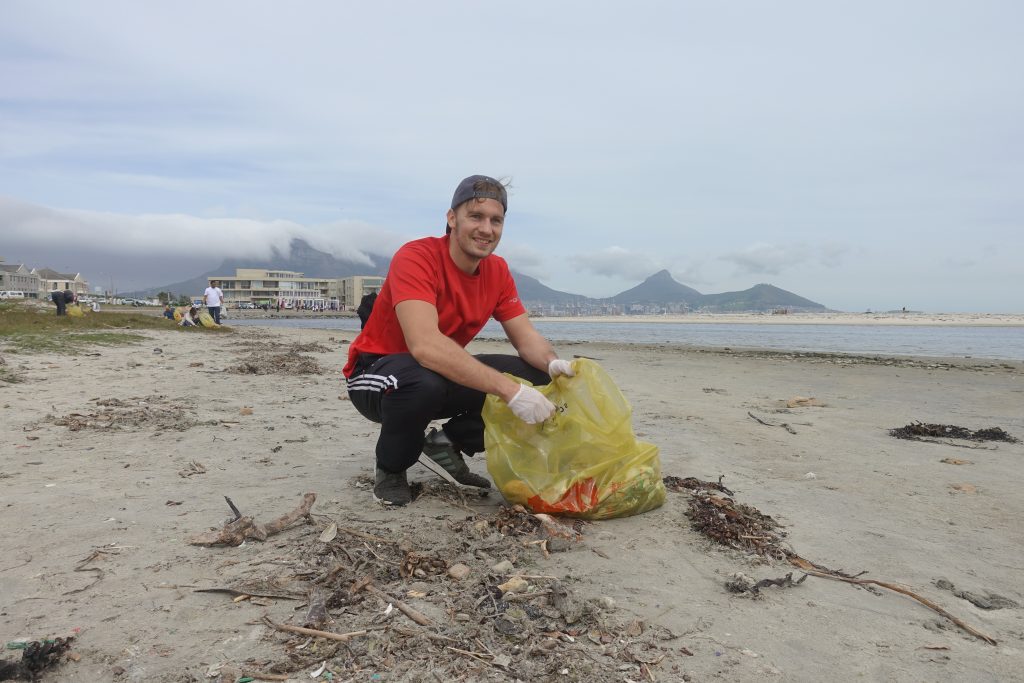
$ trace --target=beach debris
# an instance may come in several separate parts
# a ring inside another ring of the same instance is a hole
[[[939,461],[942,463],[956,465],[964,465],[973,464],[973,461],[966,460],[962,459],[952,458],[945,458]]]
[[[254,341],[243,343],[242,346],[252,352],[272,352],[295,353],[330,353],[332,349],[318,342],[298,342],[287,345],[272,342]]]
[[[317,361],[294,351],[284,353],[270,354],[257,352],[253,352],[238,365],[228,368],[227,372],[235,374],[246,374],[265,375],[276,374],[283,375],[324,374],[324,369]]]
[[[69,431],[79,431],[85,429],[124,431],[136,431],[149,428],[159,431],[183,431],[200,424],[196,417],[193,400],[184,398],[172,399],[162,395],[152,395],[143,397],[92,399],[98,409],[94,412],[84,413],[75,412],[59,417],[49,414],[43,420],[53,424],[67,427]]]
[[[692,477],[682,478],[670,475],[663,477],[663,482],[668,489],[677,492],[692,492],[703,489],[717,490],[730,496],[734,495],[732,491],[726,487],[722,482],[724,475],[719,476],[718,482],[713,482],[703,481]]]
[[[311,522],[310,510],[316,499],[316,493],[310,492],[304,495],[302,501],[298,507],[266,525],[257,523],[252,517],[242,515],[228,498],[228,503],[235,515],[235,519],[226,522],[220,530],[214,530],[197,535],[189,539],[188,543],[192,545],[211,546],[218,545],[239,546],[247,539],[264,541],[270,536],[281,532],[300,520]]]
[[[709,492],[717,487],[715,483],[689,479],[690,483],[704,484],[693,488],[676,488],[670,485],[666,476],[666,487],[670,490],[688,492],[690,496],[689,509],[686,514],[690,518],[692,528],[714,541],[732,548],[786,561],[809,575],[866,587],[877,586],[908,596],[936,612],[970,634],[994,646],[998,642],[954,616],[938,605],[903,586],[891,582],[858,578],[866,572],[852,575],[817,564],[802,557],[781,542],[785,535],[775,520],[752,507],[737,503],[729,496],[722,496]]]
[[[0,681],[7,680],[37,680],[42,672],[60,663],[62,657],[70,648],[74,640],[72,636],[36,641],[15,641],[7,643],[7,649],[21,650],[21,657],[19,661],[0,660]]]
[[[791,563],[797,566],[810,575],[862,586],[878,586],[907,596],[919,602],[942,616],[963,630],[993,646],[998,644],[996,640],[967,624],[938,605],[901,585],[889,582],[838,575],[831,573],[822,572],[818,566],[793,554],[789,559]]]
[[[785,404],[787,408],[806,407],[825,407],[826,404],[813,397],[808,397],[796,396],[786,400]]]
[[[581,585],[542,572],[514,574],[516,566],[527,565],[523,540],[548,540],[542,520],[509,508],[504,525],[510,517],[533,529],[533,534],[498,534],[497,513],[477,511],[459,518],[431,517],[410,525],[394,522],[369,522],[346,516],[331,541],[320,541],[324,524],[279,542],[252,546],[238,564],[285,566],[276,588],[244,581],[232,582],[227,591],[237,597],[240,610],[248,609],[256,595],[282,593],[305,596],[309,608],[288,619],[289,609],[269,613],[262,622],[284,645],[277,660],[255,659],[242,664],[227,664],[220,670],[249,677],[255,669],[281,678],[304,678],[329,663],[318,679],[347,680],[379,672],[381,679],[401,679],[416,671],[434,671],[438,680],[496,680],[496,675],[513,680],[552,680],[571,675],[571,680],[657,680],[656,667],[673,665],[690,652],[668,642],[680,637],[657,625],[637,620],[626,610],[621,620],[611,613],[615,601],[585,594]],[[471,572],[460,581],[444,580],[448,564],[464,564]],[[447,531],[439,535],[424,533],[425,523]],[[344,628],[331,625],[332,614]],[[494,566],[509,573],[496,574]]]
[[[747,593],[755,596],[759,595],[760,589],[771,586],[777,586],[781,588],[793,587],[802,584],[809,575],[805,574],[800,578],[794,581],[792,577],[792,572],[788,573],[783,577],[775,579],[769,578],[763,579],[759,581],[747,576],[741,572],[735,572],[725,584],[726,588],[730,591],[736,593]]]
[[[981,609],[988,610],[994,610],[1008,608],[1016,608],[1021,605],[1012,600],[1003,596],[986,591],[984,593],[967,591],[961,589],[957,589],[950,581],[941,578],[934,581],[934,584],[937,588],[951,592],[954,596],[966,600]]]
[[[786,559],[789,551],[781,545],[786,534],[775,520],[752,507],[734,502],[731,493],[725,494],[721,483],[705,482],[694,479],[686,479],[689,485],[684,489],[690,493],[689,508],[685,515],[690,519],[692,528],[708,538],[722,545],[779,560]],[[666,486],[675,490],[682,490],[673,486],[665,477]]]
[[[791,434],[797,434],[796,430],[787,423],[775,423],[766,421],[754,415],[752,412],[748,411],[747,415],[759,423],[766,426],[781,427]]]
[[[461,581],[469,576],[471,572],[471,567],[461,563],[456,563],[449,567],[447,571],[448,576],[457,581]]]
[[[365,629],[343,633],[336,633],[284,624],[279,624],[272,621],[269,617],[264,615],[262,619],[264,623],[276,630],[332,640],[342,642],[346,642],[357,636],[366,635],[369,631]]]
[[[951,484],[950,487],[953,492],[968,494],[977,494],[977,489],[975,485],[967,483],[959,483],[957,484]]]
[[[497,586],[502,594],[515,593],[524,593],[529,587],[529,582],[519,576],[514,576],[507,581]]]
[[[323,543],[327,543],[333,540],[337,535],[338,531],[338,527],[335,522],[331,522],[329,526],[321,533],[318,540]]]
[[[187,478],[197,474],[205,474],[207,471],[206,467],[201,463],[193,459],[184,469],[178,471],[178,475],[183,478]]]
[[[225,593],[236,597],[257,597],[287,600],[306,600],[308,593],[304,586],[297,587],[293,586],[294,581],[286,578],[263,578],[259,579],[245,579],[237,581],[227,586],[216,586],[205,588],[197,588],[192,592],[203,593]]]
[[[998,441],[1009,443],[1019,443],[1020,439],[1012,436],[999,427],[981,429],[974,431],[961,426],[915,422],[905,426],[888,430],[889,434],[895,438],[951,445],[962,445],[949,442],[948,438],[976,442]]]

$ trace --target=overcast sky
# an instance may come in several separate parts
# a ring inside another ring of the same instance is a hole
[[[48,267],[77,269],[74,253],[109,256],[86,277],[128,288],[187,279],[231,256],[258,256],[298,235],[340,255],[388,254],[405,240],[440,233],[454,187],[466,175],[481,173],[513,179],[501,253],[517,269],[557,289],[599,297],[618,293],[661,269],[704,293],[741,290],[765,281],[839,310],[1024,312],[1024,76],[1024,3],[1017,1],[902,1],[446,2],[64,2],[3,0],[0,4],[0,256],[10,262],[53,255]]]

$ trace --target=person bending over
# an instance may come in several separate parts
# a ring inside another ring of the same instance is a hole
[[[197,307],[193,306],[182,315],[179,325],[186,327],[199,325],[199,311]]]
[[[548,419],[556,407],[538,391],[501,373],[508,373],[536,385],[547,384],[554,376],[574,374],[568,361],[558,359],[553,347],[531,324],[505,261],[493,253],[502,236],[508,196],[504,185],[491,177],[476,175],[459,182],[448,211],[445,237],[426,237],[404,244],[396,253],[366,326],[351,344],[344,373],[351,402],[363,416],[382,425],[376,446],[375,499],[385,504],[402,506],[412,501],[406,472],[423,452],[461,483],[490,488],[490,481],[470,471],[463,457],[484,451],[482,409],[486,394],[497,395],[524,422],[535,424]],[[502,325],[517,354],[471,355],[464,349],[492,316]],[[441,431],[423,435],[431,420],[448,418]]]

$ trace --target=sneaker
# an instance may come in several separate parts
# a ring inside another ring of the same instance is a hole
[[[374,499],[383,505],[400,506],[408,505],[412,499],[411,490],[407,480],[406,472],[396,473],[389,473],[377,467],[375,475],[375,485],[373,491]]]
[[[453,444],[443,430],[432,428],[424,439],[423,452],[430,460],[439,465],[458,483],[465,485],[488,489],[492,486],[489,480],[472,472],[466,463],[462,454]]]

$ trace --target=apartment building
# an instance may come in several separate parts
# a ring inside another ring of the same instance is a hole
[[[306,278],[303,272],[259,269],[236,269],[234,276],[216,276],[208,279],[219,281],[227,307],[232,308],[243,303],[275,306],[280,302],[282,306],[319,310],[354,310],[364,294],[381,290],[384,278],[377,276],[354,276],[346,278]]]
[[[0,292],[9,291],[23,292],[26,298],[38,298],[40,289],[40,278],[22,264],[7,264],[0,262]]]
[[[356,310],[363,296],[374,292],[379,293],[383,285],[385,277],[380,276],[352,276],[333,280],[329,291],[331,296],[339,300],[340,310]]]
[[[89,291],[89,283],[79,274],[61,273],[48,268],[36,268],[30,272],[39,278],[39,288],[40,296],[49,296],[49,292],[70,289],[77,295],[87,295]]]
[[[302,272],[259,269],[236,269],[234,276],[221,276],[211,277],[210,281],[219,281],[223,292],[226,306],[232,307],[240,303],[267,304],[276,306],[279,301],[283,305],[320,309],[331,308],[328,293],[329,280],[322,278],[306,278]]]

